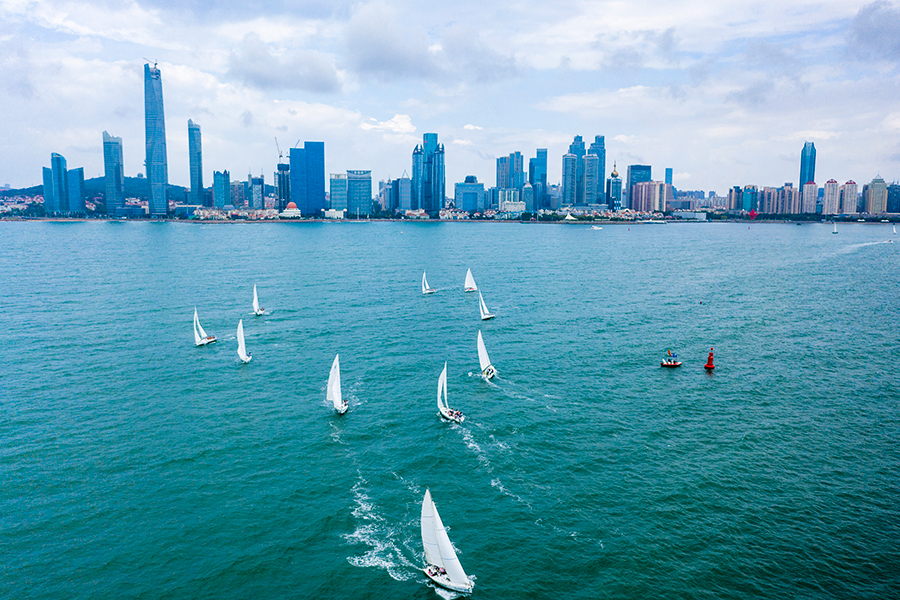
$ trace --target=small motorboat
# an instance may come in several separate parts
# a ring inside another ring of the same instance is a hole
[[[681,366],[683,362],[677,361],[677,355],[672,353],[671,350],[667,350],[667,355],[665,359],[661,363],[661,367],[670,368],[676,368]]]

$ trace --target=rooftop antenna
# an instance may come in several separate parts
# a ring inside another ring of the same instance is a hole
[[[142,59],[148,63],[153,62],[154,68],[154,69],[157,68],[158,61],[145,58]]]

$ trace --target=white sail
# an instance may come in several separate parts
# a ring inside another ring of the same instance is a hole
[[[439,567],[444,567],[439,550],[435,531],[434,520],[435,508],[430,494],[430,490],[426,490],[425,496],[423,500],[421,514],[421,535],[427,563],[435,565]]]
[[[474,278],[471,272],[471,269],[467,269],[467,271],[464,286],[465,292],[478,290],[475,283]]]
[[[246,349],[243,330],[242,319],[241,319],[238,326],[237,331],[238,348],[237,351],[238,355],[243,362],[246,363],[250,362],[252,357],[246,353]]]
[[[254,285],[253,292],[253,309],[255,314],[259,315],[261,311],[260,312],[260,307],[258,298],[257,289],[256,285]]]
[[[193,318],[195,345],[201,345],[201,341],[203,337],[206,337],[205,332],[202,337],[198,331],[199,324],[198,315],[195,307],[194,317]]]
[[[423,540],[423,544],[428,562],[445,569],[451,588],[458,589],[471,590],[472,584],[462,567],[460,563],[435,505],[427,489],[423,504],[421,523]],[[425,532],[428,527],[432,528],[431,532]]]
[[[483,374],[486,374],[486,370],[491,367],[491,363],[484,343],[481,331],[479,329],[477,337],[477,348],[480,367]]]
[[[894,234],[898,233],[896,231],[896,225],[893,225],[893,234]]]
[[[445,365],[439,378],[437,392],[437,405],[442,414],[446,414],[449,410],[449,407],[447,403],[447,392],[446,388],[447,384],[447,364],[445,361]]]
[[[425,294],[433,293],[435,291],[429,287],[427,281],[426,277],[426,273],[427,272],[423,271],[422,284],[422,293]]]
[[[331,369],[327,386],[326,398],[330,401],[338,412],[344,412],[346,409],[342,398],[340,377],[339,354],[336,354]]]
[[[199,321],[197,314],[196,307],[195,310],[195,318],[196,326],[199,331],[199,334],[200,338],[204,339],[210,336],[208,336],[208,335],[202,327],[202,326]]]
[[[495,315],[491,314],[488,309],[483,299],[481,292],[479,290],[479,307],[482,320],[486,320],[494,317]]]

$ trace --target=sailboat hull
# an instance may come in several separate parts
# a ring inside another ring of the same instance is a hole
[[[661,361],[661,367],[670,368],[676,368],[681,366],[683,362],[667,362],[663,361],[662,363]]]
[[[209,336],[206,338],[204,338],[200,340],[200,341],[196,343],[196,346],[203,346],[212,343],[216,341],[216,338],[213,336]]]
[[[435,290],[433,289],[426,289],[421,293],[426,294],[431,294],[435,293]]]
[[[462,593],[471,593],[474,587],[472,583],[464,584],[458,584],[451,581],[449,579],[446,575],[436,575],[431,572],[429,568],[426,568],[422,570],[433,582],[440,586],[450,590]]]
[[[443,419],[460,424],[465,420],[465,415],[454,416],[456,415],[451,415],[447,412],[441,409],[440,414]]]
[[[345,404],[340,408],[336,408],[335,410],[338,415],[342,415],[346,413],[348,409],[349,404]]]
[[[489,366],[485,368],[482,374],[485,379],[491,379],[495,376],[496,372],[493,366],[489,364]]]
[[[257,316],[261,316],[264,314],[264,310],[265,309],[261,308],[258,310],[254,311],[255,315]]]
[[[466,288],[465,287],[464,292],[473,292],[477,291],[477,288]]]
[[[496,316],[493,314],[486,314],[481,317],[482,320],[489,320],[494,318]]]

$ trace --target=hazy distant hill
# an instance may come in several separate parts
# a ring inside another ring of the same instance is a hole
[[[149,197],[149,181],[145,178],[125,177],[125,198],[137,198],[145,200]],[[103,197],[105,190],[105,177],[97,177],[85,180],[85,197],[89,200],[95,197]],[[0,196],[6,197],[19,195],[24,196],[34,196],[43,194],[43,185],[33,186],[33,187],[9,190],[0,192]],[[170,184],[168,188],[169,199],[180,200],[184,199],[186,188]]]

